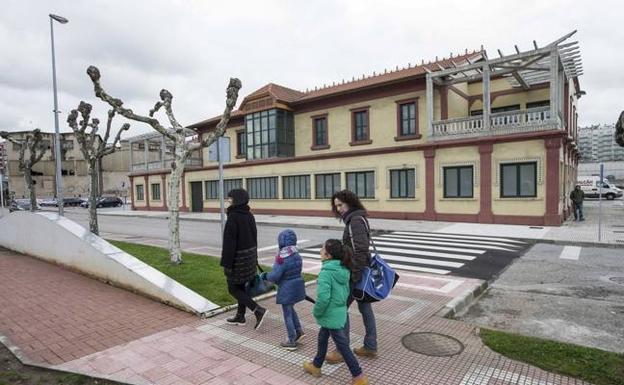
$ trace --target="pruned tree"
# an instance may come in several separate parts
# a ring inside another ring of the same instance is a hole
[[[92,105],[83,101],[81,101],[77,109],[72,110],[68,116],[67,121],[74,132],[84,158],[87,163],[88,173],[90,179],[89,204],[89,220],[90,231],[98,236],[99,234],[97,215],[97,202],[99,191],[99,175],[100,171],[98,165],[103,157],[114,153],[120,140],[121,134],[130,128],[130,124],[127,123],[123,124],[116,134],[112,143],[108,144],[111,134],[112,121],[116,114],[114,109],[109,110],[106,130],[102,139],[98,141],[98,130],[100,121],[96,118],[91,118]],[[90,133],[86,130],[90,128]]]
[[[616,121],[615,130],[615,137],[616,141],[620,146],[624,147],[624,111],[622,111],[617,122]]]
[[[115,112],[129,119],[147,124],[174,144],[173,159],[171,163],[171,173],[167,199],[169,214],[169,234],[168,241],[171,264],[182,264],[179,230],[179,221],[180,181],[187,160],[193,152],[210,145],[223,135],[233,109],[238,98],[238,93],[242,85],[240,80],[236,78],[230,78],[226,94],[226,106],[220,120],[215,129],[206,135],[204,139],[200,138],[196,141],[187,141],[187,135],[188,129],[181,125],[175,117],[172,108],[172,94],[166,89],[160,90],[160,99],[149,112],[148,116],[138,115],[130,109],[123,106],[123,101],[108,94],[100,84],[101,75],[99,69],[91,65],[86,71],[94,86],[95,95],[112,107]],[[171,126],[167,129],[158,119],[154,118],[154,114],[163,108]]]
[[[19,169],[24,175],[25,187],[30,199],[31,207],[31,211],[33,212],[37,209],[36,192],[34,182],[32,178],[32,169],[34,165],[40,161],[47,150],[47,147],[42,140],[42,135],[40,129],[36,129],[24,136],[20,134],[21,138],[19,139],[14,138],[12,134],[5,131],[0,132],[0,136],[10,142],[19,146]]]

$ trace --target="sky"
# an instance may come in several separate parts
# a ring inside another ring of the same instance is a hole
[[[40,128],[44,131],[54,131],[49,12],[69,18],[69,24],[54,24],[61,131],[71,131],[66,122],[67,115],[82,99],[94,105],[94,115],[105,121],[107,107],[95,97],[85,68],[94,64],[101,70],[104,89],[138,113],[146,114],[158,99],[159,91],[164,87],[172,92],[174,110],[180,123],[188,125],[220,114],[224,107],[226,87],[230,76],[240,78],[243,85],[239,99],[270,82],[301,90],[388,69],[477,49],[483,45],[491,57],[497,57],[497,48],[510,55],[516,43],[522,51],[531,49],[533,39],[542,46],[573,30],[579,30],[574,37],[580,44],[584,70],[579,83],[587,93],[579,102],[579,125],[613,123],[624,108],[624,30],[621,26],[624,3],[619,1],[500,0],[496,1],[334,0],[291,1],[125,0],[3,0],[0,16],[0,130],[14,131]],[[152,128],[132,121],[128,137],[148,132]],[[120,127],[124,120],[118,116],[114,127]]]

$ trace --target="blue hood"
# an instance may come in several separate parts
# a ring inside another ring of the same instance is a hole
[[[281,249],[288,246],[296,246],[297,242],[297,238],[296,233],[292,230],[290,229],[286,229],[281,232],[278,237],[278,245],[280,249]]]

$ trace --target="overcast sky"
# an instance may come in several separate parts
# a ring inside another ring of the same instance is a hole
[[[621,21],[624,14],[624,3],[617,1],[468,1],[366,1],[232,1],[103,0],[75,1],[3,0],[0,16],[0,130],[23,130],[39,127],[46,131],[54,130],[51,66],[49,12],[69,18],[68,25],[55,24],[55,32],[61,130],[67,132],[66,114],[82,100],[92,103],[103,121],[107,108],[95,98],[85,70],[91,63],[101,69],[103,87],[137,112],[146,113],[157,100],[161,88],[168,88],[174,95],[174,108],[181,123],[187,125],[221,113],[224,105],[224,91],[230,76],[237,76],[244,82],[240,98],[269,82],[301,90],[380,70],[464,52],[485,46],[491,57],[497,57],[496,48],[511,54],[515,43],[522,50],[531,49],[534,38],[541,46],[577,28],[585,73],[580,79],[581,88],[588,92],[580,101],[579,120],[581,125],[614,122],[624,107],[624,29]],[[146,132],[148,127],[133,122],[130,135]]]

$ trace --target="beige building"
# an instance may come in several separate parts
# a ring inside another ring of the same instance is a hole
[[[546,46],[493,59],[482,50],[373,75],[303,92],[271,83],[246,96],[230,120],[225,136],[230,138],[232,161],[225,166],[225,190],[242,186],[249,191],[255,213],[329,216],[330,198],[334,191],[347,188],[357,193],[373,217],[538,225],[559,225],[570,211],[569,193],[575,180],[578,159],[577,100],[582,94],[578,80],[581,70],[577,43],[566,43],[567,36]],[[150,154],[164,154],[162,139],[145,139],[143,160],[133,162],[131,175],[133,207],[138,210],[166,210],[166,186],[169,176],[168,164]],[[217,163],[209,160],[206,149],[197,160],[186,166],[182,181],[181,209],[192,211],[218,211]],[[219,116],[189,126],[201,135],[215,129]]]
[[[87,171],[87,164],[83,157],[74,133],[61,133],[62,185],[64,197],[85,197],[89,196],[90,183]],[[123,197],[128,195],[129,178],[128,180],[129,149],[127,141],[122,141],[120,149],[114,153],[103,158],[100,167],[101,171],[99,185],[101,195],[111,194]],[[48,198],[56,196],[55,176],[54,133],[42,133],[43,141],[48,149],[41,160],[33,168],[33,179],[35,183],[37,198]],[[26,197],[26,193],[23,176],[19,169],[19,145],[6,142],[8,165],[9,187],[17,198]],[[19,140],[19,134],[26,134],[27,132],[13,134],[15,138]]]

